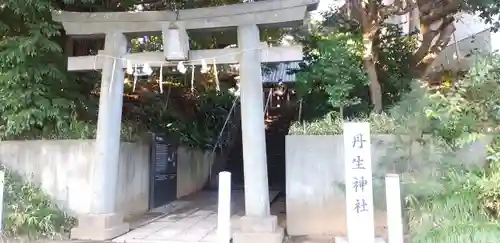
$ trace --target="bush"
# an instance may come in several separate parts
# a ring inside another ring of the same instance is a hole
[[[17,136],[9,136],[1,138],[0,140],[31,140],[44,139],[53,140],[76,139],[95,139],[96,135],[97,128],[97,124],[91,122],[79,121],[75,120],[75,121],[55,129],[48,128],[44,130],[33,130]],[[142,136],[147,132],[137,126],[131,125],[131,122],[122,122],[121,129],[121,140],[131,142],[141,140]]]
[[[175,99],[171,99],[169,103],[178,102],[183,105],[179,107],[174,104],[157,105],[162,102],[161,97],[157,96],[149,97],[141,108],[146,115],[147,121],[138,121],[146,129],[152,132],[164,133],[172,139],[178,141],[184,145],[203,149],[212,148],[216,144],[221,131],[225,125],[224,131],[226,135],[233,122],[239,122],[239,120],[228,120],[228,124],[225,124],[234,102],[238,102],[235,96],[229,92],[223,92],[212,90],[199,92],[182,91],[182,103]],[[226,136],[222,136],[217,146],[224,146],[226,141]],[[239,109],[235,108],[233,112]]]
[[[412,242],[419,243],[437,242],[448,243],[464,242],[479,243],[486,243],[497,242],[500,235],[500,224],[491,218],[479,198],[482,192],[477,183],[484,179],[484,173],[481,169],[471,170],[466,170],[455,166],[455,168],[447,170],[444,176],[440,178],[434,176],[433,183],[434,187],[426,186],[421,188],[420,193],[411,198],[407,197],[407,208],[409,209],[410,223],[410,228],[412,235]],[[417,183],[424,183],[420,179]]]
[[[65,234],[75,225],[75,219],[69,216],[57,207],[41,189],[32,183],[24,180],[21,176],[8,169],[5,169],[4,208],[4,233],[9,237],[27,237],[31,239],[46,238],[50,239],[63,238]]]
[[[486,176],[479,180],[478,185],[481,191],[479,197],[482,203],[492,217],[496,219],[500,219],[500,136],[497,136],[492,143],[489,148],[488,160],[489,164],[489,170]]]
[[[290,128],[289,133],[291,135],[342,135],[343,123],[344,121],[359,122],[369,122],[371,126],[371,133],[376,134],[390,134],[394,132],[395,125],[394,120],[390,115],[386,114],[372,114],[368,116],[361,116],[359,117],[342,119],[338,112],[331,112],[322,118],[311,121],[299,122],[294,122]]]
[[[500,223],[498,219],[500,215],[500,143],[498,139],[491,145],[488,156],[489,168],[468,165],[466,161],[453,155],[453,152],[476,139],[482,134],[498,130],[500,90],[497,82],[499,78],[500,60],[497,56],[482,59],[463,77],[455,81],[453,85],[436,90],[415,83],[410,93],[406,94],[402,100],[385,114],[351,119],[371,122],[372,133],[391,133],[399,137],[387,158],[382,158],[384,169],[379,171],[392,171],[401,175],[406,210],[408,215],[412,243],[450,243],[463,242],[486,243],[497,242],[500,237]],[[290,133],[321,135],[342,134],[342,120],[336,116],[329,115],[323,119],[308,123],[295,123]],[[374,187],[383,187],[383,175],[374,175]],[[417,155],[412,150],[414,143],[422,148]],[[412,167],[413,162],[419,162],[420,168]]]
[[[413,242],[419,243],[438,242],[450,243],[455,242],[487,243],[496,242],[500,235],[500,225],[498,219],[500,192],[500,175],[497,169],[491,170],[497,166],[499,150],[497,137],[497,142],[492,144],[488,156],[489,168],[483,168],[475,166],[468,166],[460,159],[445,153],[454,149],[445,142],[436,147],[425,165],[430,168],[427,172],[421,173],[409,171],[401,172],[403,179],[403,190],[405,194],[405,201],[408,212],[410,230]],[[445,152],[440,155],[435,152]]]
[[[409,222],[412,241],[417,243],[438,242],[470,242],[479,243],[496,242],[500,235],[500,226],[497,221],[500,190],[500,174],[494,169],[500,150],[495,149],[495,142],[489,150],[488,161],[492,166],[485,168],[469,165],[461,159],[449,153],[477,139],[479,133],[489,133],[499,122],[496,113],[500,96],[497,86],[499,57],[493,56],[482,59],[463,77],[455,81],[453,85],[436,90],[422,89],[414,89],[405,100],[392,109],[392,115],[396,117],[400,132],[407,130],[414,134],[427,133],[440,142],[423,150],[429,154],[424,161],[427,171],[397,170],[402,175],[406,206],[409,214]],[[428,141],[419,140],[418,136],[414,136],[414,141],[428,145]],[[400,119],[406,117],[406,121]]]

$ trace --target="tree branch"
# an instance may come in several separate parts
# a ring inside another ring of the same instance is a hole
[[[422,14],[420,19],[421,23],[426,24],[430,24],[441,19],[446,17],[459,11],[461,5],[459,0],[443,0],[437,3],[435,1],[426,3],[424,6],[420,7],[420,10]],[[444,6],[438,7],[441,2]]]
[[[402,15],[406,14],[410,12],[415,8],[417,7],[417,3],[413,0],[405,0],[405,2],[403,5],[403,0],[395,0],[393,4],[384,6],[383,5],[380,9],[380,17],[383,19],[393,15]]]
[[[427,25],[428,32],[424,33],[423,37],[423,41],[418,50],[414,53],[413,58],[414,66],[413,70],[420,75],[425,75],[428,69],[441,52],[448,44],[451,39],[451,37],[456,28],[453,23],[455,17],[448,17],[443,20],[440,26],[437,30],[430,30]],[[438,35],[438,38],[435,42],[434,40]]]

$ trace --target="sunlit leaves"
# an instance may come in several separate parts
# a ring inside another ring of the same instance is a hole
[[[70,121],[73,108],[73,101],[65,98],[62,88],[65,84],[65,76],[59,64],[62,59],[61,47],[50,38],[59,34],[58,25],[50,20],[51,1],[47,0],[7,1],[4,8],[0,10],[2,14],[0,18],[0,26],[4,26],[4,34],[0,40],[0,91],[2,95],[0,99],[0,139],[21,137],[33,132],[38,133],[45,129],[53,130]]]
[[[314,99],[319,101],[321,95],[328,97],[328,105],[335,107],[350,107],[353,113],[368,111],[370,99],[367,85],[368,81],[363,67],[362,54],[363,47],[360,28],[356,23],[348,21],[336,12],[326,12],[324,21],[315,25],[313,31],[300,36],[305,47],[305,64],[298,76],[298,94],[316,93]],[[378,61],[376,65],[378,77],[382,87],[384,103],[389,106],[398,101],[403,93],[407,91],[411,82],[410,65],[410,56],[416,45],[411,37],[403,36],[398,25],[387,25],[381,26],[384,30],[377,42],[377,55]],[[321,105],[314,105],[323,109]],[[314,103],[310,99],[308,103]]]
[[[317,53],[317,57],[315,57],[313,62],[305,69],[301,70],[297,75],[298,83],[299,87],[298,92],[303,95],[315,93],[318,89],[323,88],[329,97],[329,103],[334,107],[346,107],[359,101],[356,97],[350,97],[351,90],[354,88],[353,84],[357,83],[366,84],[366,77],[361,66],[361,59],[358,53],[359,49],[358,43],[351,41],[356,36],[341,34],[331,34],[328,38],[318,41],[316,51],[310,54]]]

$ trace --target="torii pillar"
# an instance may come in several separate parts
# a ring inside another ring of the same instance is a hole
[[[270,207],[268,181],[267,166],[263,100],[263,90],[262,86],[260,40],[259,30],[257,25],[252,25],[247,25],[239,26],[237,30],[238,46],[242,51],[239,63],[240,65],[240,91],[243,152],[244,172],[245,200],[245,216],[241,218],[241,232],[236,232],[233,237],[234,243],[253,243],[257,242],[274,243],[282,243],[284,235],[284,230],[278,227],[277,217],[270,214]]]
[[[129,224],[123,222],[123,216],[116,212],[116,203],[118,176],[120,141],[121,122],[123,101],[124,79],[123,62],[112,58],[104,58],[103,62],[99,104],[95,151],[93,159],[91,188],[92,190],[90,214],[79,215],[78,220],[78,225],[71,230],[71,238],[82,240],[96,240],[101,241],[108,240],[125,233],[130,230]],[[124,56],[127,51],[127,40],[124,34],[120,32],[111,32],[105,34],[105,53],[110,56],[119,58]]]

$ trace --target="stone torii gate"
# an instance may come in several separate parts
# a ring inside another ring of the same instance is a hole
[[[259,41],[259,28],[274,27],[292,27],[303,23],[308,11],[315,10],[319,0],[271,0],[206,8],[172,11],[77,13],[73,12],[58,12],[53,14],[53,19],[62,23],[67,35],[77,38],[96,36],[105,36],[105,46],[97,56],[68,57],[68,70],[72,71],[102,69],[102,74],[96,142],[92,187],[93,195],[91,209],[92,214],[79,216],[79,225],[72,230],[72,238],[90,240],[108,240],[129,231],[129,225],[123,222],[122,216],[117,214],[115,207],[120,139],[120,132],[123,98],[125,58],[135,64],[149,63],[151,66],[170,65],[174,62],[205,59],[214,60],[217,64],[240,63],[241,108],[245,186],[245,208],[246,214],[241,220],[242,232],[234,235],[234,242],[264,242],[268,243],[281,242],[283,238],[283,230],[277,226],[277,217],[270,214],[263,106],[263,96],[261,68],[261,62],[281,62],[302,60],[302,46],[269,47]],[[220,31],[237,28],[238,48],[203,50],[189,50],[187,30]],[[127,53],[128,37],[155,34],[163,34],[164,52]]]

